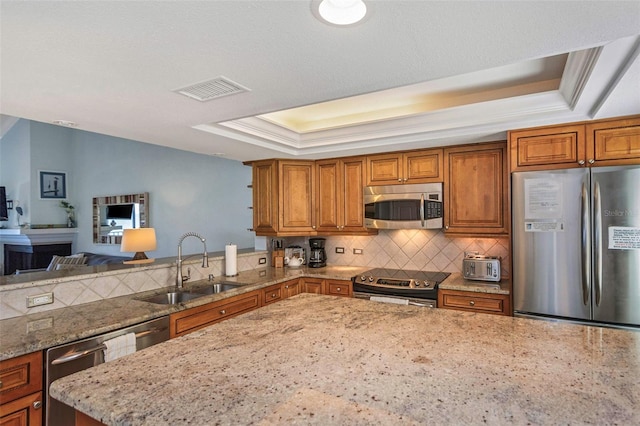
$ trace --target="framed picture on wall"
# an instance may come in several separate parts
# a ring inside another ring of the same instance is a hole
[[[67,199],[67,189],[66,172],[39,171],[40,199]]]

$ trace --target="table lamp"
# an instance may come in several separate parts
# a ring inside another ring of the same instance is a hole
[[[135,252],[135,254],[131,260],[125,261],[122,263],[129,264],[134,264],[151,263],[156,259],[149,259],[144,252],[156,250],[156,246],[157,248],[155,229],[153,228],[138,228],[134,229],[124,229],[123,232],[121,244],[121,252]]]

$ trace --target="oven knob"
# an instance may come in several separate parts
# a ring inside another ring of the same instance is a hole
[[[365,276],[361,276],[360,279],[362,282],[366,281],[366,280]]]
[[[374,277],[372,276],[371,276],[368,278],[369,282],[373,282],[374,281]]]
[[[416,287],[420,287],[421,286],[420,282],[418,282],[416,281],[415,285]]]
[[[428,287],[430,286],[429,282],[425,280],[424,283],[424,287]]]

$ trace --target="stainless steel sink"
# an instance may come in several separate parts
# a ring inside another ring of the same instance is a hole
[[[198,294],[187,292],[179,292],[174,291],[147,297],[138,299],[139,300],[152,303],[161,304],[176,304],[188,301],[197,298],[202,297],[206,294]]]
[[[189,291],[193,293],[197,293],[200,295],[207,295],[216,294],[235,289],[241,286],[233,283],[216,283],[205,286],[201,287],[190,288]]]

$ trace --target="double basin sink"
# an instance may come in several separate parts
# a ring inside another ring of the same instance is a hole
[[[240,287],[239,284],[222,282],[224,283],[215,283],[204,286],[191,288],[187,291],[171,291],[138,299],[137,300],[158,304],[162,304],[166,305],[177,304],[198,298],[210,295],[226,292]]]

